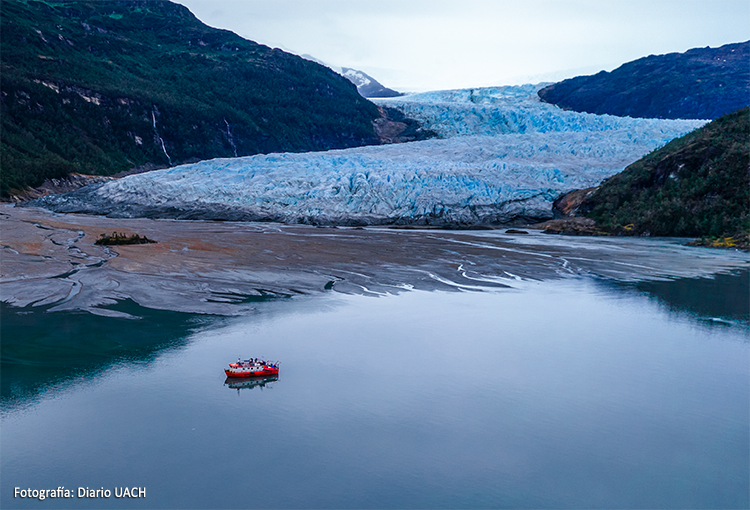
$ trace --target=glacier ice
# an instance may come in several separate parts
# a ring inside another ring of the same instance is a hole
[[[138,216],[193,219],[260,220],[300,223],[355,225],[404,223],[427,224],[493,224],[551,218],[551,202],[564,191],[593,186],[649,152],[702,125],[707,121],[636,119],[564,111],[539,100],[535,93],[542,84],[431,92],[376,101],[381,105],[397,108],[439,134],[441,139],[310,153],[280,153],[204,161],[137,175],[85,188],[66,195],[45,197],[36,203],[60,212],[84,212],[124,217]]]

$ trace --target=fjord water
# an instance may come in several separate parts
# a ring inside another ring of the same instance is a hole
[[[748,270],[709,279],[624,283],[582,277],[543,281],[508,281],[509,287],[455,292],[410,291],[376,297],[335,294],[260,302],[252,314],[232,319],[157,311],[121,304],[135,319],[94,317],[89,314],[3,308],[2,491],[2,508],[600,508],[747,508],[750,466]],[[221,368],[239,355],[281,359],[280,379],[253,387],[227,385]],[[14,488],[49,489],[60,487],[113,490],[110,499],[14,499]],[[8,340],[24,336],[59,363],[40,360]],[[80,344],[83,358],[60,357],[51,350],[57,341]],[[116,499],[114,487],[145,487],[145,499]]]

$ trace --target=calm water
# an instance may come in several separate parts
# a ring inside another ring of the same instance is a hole
[[[750,330],[748,312],[748,272],[712,279],[620,284],[581,278],[542,282],[511,282],[514,288],[477,292],[408,292],[376,298],[338,294],[259,303],[253,315],[229,319],[144,310],[129,302],[118,306],[142,319],[130,320],[2,308],[3,362],[0,504],[4,508],[497,508],[734,508],[750,506]],[[146,487],[146,499],[14,500],[14,486],[24,489]],[[280,379],[249,388],[225,383],[222,367],[240,355],[281,359]],[[78,355],[59,357],[78,344]]]

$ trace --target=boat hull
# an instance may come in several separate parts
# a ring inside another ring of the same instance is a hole
[[[261,370],[257,370],[251,371],[252,370],[230,369],[225,369],[225,373],[227,377],[232,378],[245,378],[254,377],[273,376],[278,375],[279,369],[275,368],[268,367]]]

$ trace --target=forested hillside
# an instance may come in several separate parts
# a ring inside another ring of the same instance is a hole
[[[722,117],[670,143],[629,166],[622,172],[608,179],[580,205],[578,212],[595,220],[600,227],[612,233],[666,236],[716,237],[735,236],[746,240],[750,230],[750,108],[746,108]]]
[[[594,75],[574,77],[548,86],[539,91],[540,99],[567,109],[589,113],[646,118],[681,119],[714,119],[750,105],[750,42],[729,44],[716,48],[695,48],[682,53],[649,56],[624,64],[611,72],[603,71]]]
[[[325,67],[290,54],[245,40],[233,33],[208,27],[182,6],[170,2],[142,0],[89,1],[2,1],[0,96],[2,135],[0,139],[0,192],[6,197],[10,191],[74,172],[108,175],[146,165],[161,167],[206,159],[282,151],[298,152],[348,147],[379,143],[371,122],[381,116],[376,106],[361,97],[352,83]]]

